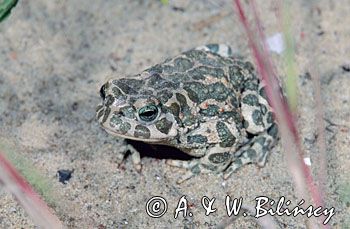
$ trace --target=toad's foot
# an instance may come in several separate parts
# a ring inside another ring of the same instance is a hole
[[[259,167],[263,167],[267,160],[267,158],[270,153],[271,149],[277,141],[277,125],[274,124],[265,132],[254,138],[247,144],[242,147],[235,153],[231,163],[228,168],[224,171],[223,178],[228,179],[235,171],[241,167],[246,164],[252,163],[256,163]]]
[[[117,164],[120,166],[123,162],[125,158],[127,153],[130,152],[131,159],[134,167],[137,172],[141,172],[142,165],[141,164],[140,154],[132,145],[125,143],[126,144],[122,145],[119,151],[120,153],[117,154]]]
[[[225,170],[230,163],[232,157],[230,152],[228,152],[227,148],[221,148],[216,147],[209,149],[209,152],[204,157],[192,159],[191,161],[171,160],[167,160],[167,164],[175,167],[184,168],[188,170],[183,176],[181,176],[177,183],[181,183],[192,177],[201,173],[219,173]],[[220,150],[226,150],[222,152],[217,152]]]

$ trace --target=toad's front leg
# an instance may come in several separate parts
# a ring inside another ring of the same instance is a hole
[[[131,158],[133,165],[137,172],[141,172],[141,167],[142,169],[140,154],[131,144],[129,144],[124,140],[123,144],[119,150],[116,156],[118,166],[119,165],[121,165],[126,157],[126,153],[130,153]]]

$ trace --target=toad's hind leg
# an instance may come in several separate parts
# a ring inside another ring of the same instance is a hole
[[[200,173],[214,173],[218,174],[223,172],[224,179],[227,179],[231,174],[244,165],[250,163],[255,163],[259,166],[264,166],[271,149],[277,141],[278,137],[277,125],[273,124],[270,128],[251,139],[249,142],[237,150],[230,148],[222,148],[217,146],[210,148],[204,157],[192,159],[191,161],[173,160],[167,160],[167,164],[177,167],[187,169],[187,171],[176,183],[181,183]]]
[[[251,163],[255,163],[261,167],[265,165],[268,156],[270,152],[272,147],[274,146],[277,141],[277,126],[278,125],[274,124],[266,131],[255,137],[247,144],[243,146],[235,153],[231,163],[228,168],[224,171],[223,178],[225,179],[229,178],[232,174],[234,172],[241,167],[246,164]]]
[[[200,46],[195,48],[195,50],[201,50],[214,53],[224,57],[232,57],[232,50],[230,46],[223,44],[208,44],[206,45]]]
[[[224,148],[214,147],[208,150],[206,155],[200,158],[193,159],[190,161],[172,160],[168,160],[167,163],[172,166],[183,168],[187,169],[187,172],[182,176],[180,178],[176,183],[181,183],[190,178],[201,173],[220,173],[226,169],[230,164],[233,157],[232,153],[230,153],[230,148]]]

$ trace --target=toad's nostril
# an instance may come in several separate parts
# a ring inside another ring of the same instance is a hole
[[[105,100],[106,97],[105,92],[105,85],[103,85],[100,90],[100,95],[103,100]]]

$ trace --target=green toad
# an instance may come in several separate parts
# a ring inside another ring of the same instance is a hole
[[[199,173],[223,173],[225,179],[244,164],[253,163],[263,166],[271,148],[277,140],[277,127],[274,120],[272,111],[266,99],[263,86],[257,77],[252,64],[240,58],[232,57],[230,47],[223,45],[211,44],[187,51],[145,70],[139,74],[109,80],[101,87],[100,94],[103,101],[97,108],[97,119],[105,130],[109,133],[119,137],[141,141],[153,144],[162,144],[175,147],[194,157],[192,161],[168,160],[168,164],[188,169],[178,182],[181,182]],[[140,157],[137,151],[128,145],[133,161],[137,169],[141,168]],[[124,154],[120,154],[118,158],[123,159]]]

